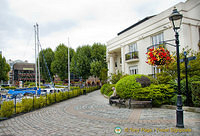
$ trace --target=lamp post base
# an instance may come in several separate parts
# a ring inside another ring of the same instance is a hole
[[[176,126],[176,127],[180,128],[184,128],[183,117],[182,101],[182,96],[181,95],[177,95],[177,103],[176,116],[177,121]]]

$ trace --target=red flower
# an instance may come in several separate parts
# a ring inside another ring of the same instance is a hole
[[[147,55],[147,60],[149,61],[145,62],[151,65],[163,65],[168,64],[174,59],[170,56],[170,52],[166,49],[162,48],[164,47],[160,47],[155,49],[153,48],[148,50],[150,51],[146,53]]]

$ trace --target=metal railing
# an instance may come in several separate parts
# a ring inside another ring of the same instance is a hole
[[[138,51],[133,51],[135,52],[130,52],[125,54],[125,60],[138,59],[139,58],[138,55]]]

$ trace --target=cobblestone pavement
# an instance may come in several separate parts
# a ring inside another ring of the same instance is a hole
[[[113,106],[108,105],[108,100],[101,95],[99,90],[94,92],[75,98],[38,110],[7,120],[0,122],[0,136],[55,136],[107,136],[120,135],[135,136],[139,135],[143,136],[158,135],[158,136],[165,135],[163,136],[172,135],[189,135],[200,136],[200,114],[191,112],[184,112],[184,129],[179,129],[175,127],[176,121],[176,110],[153,108],[132,109],[124,108],[120,108]],[[122,130],[120,134],[115,134],[114,129],[119,126]],[[188,131],[186,132],[175,132],[177,131]]]

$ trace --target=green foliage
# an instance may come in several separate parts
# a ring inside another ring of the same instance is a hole
[[[57,93],[47,94],[47,96],[40,96],[39,98],[35,97],[34,96],[34,100],[31,98],[23,98],[22,101],[17,103],[16,106],[16,112],[17,114],[23,112],[28,112],[34,109],[38,109],[48,105],[50,105],[56,102],[58,102],[69,99],[75,97],[76,97],[83,94],[83,89],[76,89],[72,91],[61,92]],[[12,101],[5,102],[1,105],[0,116],[1,117],[9,117],[13,115],[14,113],[14,102]],[[85,91],[88,93],[98,89],[100,88],[98,86],[94,86],[96,87],[83,88],[87,90]]]
[[[151,82],[152,81],[148,78],[150,77],[144,76],[140,76],[142,77],[138,77],[137,76],[136,81],[140,83],[142,87],[145,87],[150,86]]]
[[[108,70],[107,68],[102,68],[100,72],[100,79],[102,84],[105,84],[106,83],[108,78],[107,74]]]
[[[10,71],[10,67],[8,63],[6,63],[6,59],[3,57],[2,56],[0,53],[0,81],[3,80],[4,81],[8,81],[9,76],[8,78],[8,72]]]
[[[193,103],[196,107],[200,107],[200,81],[195,81],[193,82],[192,83],[192,99]]]
[[[15,89],[17,88],[13,86],[11,87],[1,87],[8,90],[11,89]]]
[[[122,77],[122,73],[118,71],[116,75],[115,73],[111,75],[111,80],[112,84],[116,84],[121,78]]]
[[[175,105],[177,105],[177,94],[173,96],[170,100],[170,104]],[[182,102],[184,106],[186,104],[184,104],[186,101],[186,96],[185,95],[181,95],[182,97]]]
[[[90,71],[91,74],[97,77],[100,77],[101,71],[102,68],[103,70],[103,66],[101,61],[93,61],[90,65],[91,68]]]
[[[16,114],[21,113],[23,111],[22,104],[21,102],[17,102],[16,107]]]
[[[77,75],[80,75],[83,79],[87,79],[91,74],[90,73],[90,67],[91,69],[90,65],[92,61],[91,54],[92,50],[91,46],[87,45],[80,47],[77,48],[76,54],[75,54],[73,59],[72,60],[71,67],[72,65],[71,70],[71,71]]]
[[[22,101],[22,112],[28,112],[32,110],[33,108],[33,100],[29,98],[30,99],[26,98],[23,98]]]
[[[173,55],[175,59],[175,61],[174,61],[168,65],[162,65],[158,68],[160,68],[162,72],[157,74],[158,79],[158,83],[160,81],[162,83],[167,83],[167,79],[168,81],[172,79],[173,80],[177,78],[177,66],[176,55],[174,52],[174,55]],[[184,48],[180,54],[180,59],[184,59],[184,51],[186,51],[188,55],[187,56],[187,57],[196,56],[196,60],[193,60],[189,61],[190,68],[188,68],[188,75],[189,77],[196,76],[194,75],[200,76],[200,52],[194,52],[190,49],[186,48]],[[185,77],[185,63],[183,62],[184,63],[180,63],[180,75],[181,79],[184,79]]]
[[[141,88],[142,87],[140,83],[136,81],[136,78],[140,78],[145,75],[130,75],[128,76],[127,76],[118,81],[116,85],[116,90],[118,95],[122,98],[131,98],[134,90],[138,88]]]
[[[169,81],[172,80],[172,77],[169,73],[165,72],[162,71],[161,73],[157,73],[156,76],[157,80],[159,84],[168,84]]]
[[[7,117],[7,118],[12,116],[14,112],[14,102],[12,101],[4,101],[2,105],[1,104],[0,115],[2,117]]]
[[[151,84],[149,87],[139,88],[137,88],[133,90],[132,99],[137,100],[148,100],[152,99],[153,105],[155,106],[159,106],[163,104],[168,104],[170,103],[170,99],[174,96],[174,89],[171,89],[169,85],[159,84],[160,85],[155,85]]]
[[[104,93],[108,88],[110,85],[109,84],[105,84],[101,87],[100,91],[103,95]]]
[[[54,60],[51,65],[51,70],[53,73],[58,75],[61,79],[62,80],[66,79],[68,76],[68,49],[64,44],[60,44],[56,49],[55,53],[54,53],[55,55]],[[70,48],[70,62],[72,58],[75,53],[73,49]]]
[[[101,88],[101,93],[108,96],[111,96],[113,93],[112,87],[115,87],[115,84],[104,84]]]
[[[51,48],[46,48],[46,49],[43,49],[43,54],[42,54],[42,51],[41,50],[39,54],[40,67],[42,67],[42,69],[40,71],[43,79],[46,80],[47,82],[50,82],[50,77],[49,77],[49,74],[47,70],[46,65],[45,65],[45,61],[46,61],[47,67],[48,67],[51,77],[53,77],[53,74],[51,70],[51,65],[54,60],[54,53]],[[44,54],[44,58],[43,58],[43,54]],[[45,61],[44,61],[44,58],[45,58]]]

